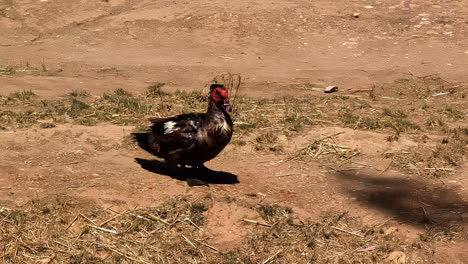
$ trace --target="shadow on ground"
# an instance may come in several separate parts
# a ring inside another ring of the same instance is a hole
[[[358,202],[364,205],[384,212],[398,220],[415,225],[425,225],[429,224],[446,225],[457,223],[468,223],[467,218],[463,219],[462,215],[468,211],[468,204],[458,193],[456,189],[447,187],[441,183],[431,183],[430,181],[421,179],[407,179],[399,177],[390,178],[377,175],[370,173],[361,172],[358,174],[351,172],[341,172],[336,174],[342,184],[342,189],[350,195],[356,198]]]
[[[135,158],[135,161],[144,169],[157,174],[168,176],[174,179],[182,181],[186,181],[186,176],[193,173],[190,168],[171,168],[164,162],[156,160],[150,160],[138,158]],[[237,176],[227,172],[210,170],[198,177],[209,184],[235,184],[239,183]]]

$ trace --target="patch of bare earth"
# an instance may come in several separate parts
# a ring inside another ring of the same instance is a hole
[[[310,99],[287,97],[265,99],[237,96],[233,102],[236,108],[232,115],[237,125],[234,141],[219,157],[206,164],[215,171],[207,188],[188,188],[184,178],[186,171],[172,172],[160,161],[137,147],[129,134],[134,131],[145,131],[147,116],[167,115],[205,108],[205,92],[166,92],[162,84],[149,86],[140,96],[121,89],[95,97],[76,89],[63,97],[42,99],[28,89],[2,97],[1,134],[3,181],[0,197],[4,204],[2,228],[14,238],[19,226],[26,226],[32,230],[22,238],[23,244],[5,238],[5,261],[31,261],[52,256],[59,261],[132,261],[144,263],[154,261],[256,262],[260,261],[301,262],[357,261],[376,262],[396,258],[414,262],[432,261],[445,257],[438,249],[450,246],[455,253],[466,243],[466,183],[463,168],[466,162],[467,127],[463,126],[465,101],[463,86],[436,79],[429,80],[416,78],[368,89],[358,96],[351,91],[327,95],[312,90]],[[43,242],[31,239],[54,218],[63,219]],[[193,210],[193,203],[201,203],[201,215],[194,216],[182,210]],[[28,226],[28,216],[40,219],[36,226]],[[388,85],[400,93],[388,97]],[[422,102],[409,104],[417,95],[426,99]],[[156,242],[153,237],[163,231],[165,238]],[[74,205],[65,211],[61,200]],[[61,247],[70,248],[69,254],[63,254]],[[58,236],[67,237],[57,242],[52,239]],[[450,93],[432,97],[449,89]],[[405,93],[410,88],[418,94]],[[441,120],[435,126],[431,120]],[[24,218],[11,218],[17,214]],[[137,237],[146,242],[136,242]],[[176,247],[176,251],[165,250]]]
[[[102,1],[26,0],[0,2],[0,233],[0,260],[6,263],[463,263],[467,260],[468,199],[467,154],[468,130],[466,123],[467,95],[467,1],[311,1],[235,2],[222,0],[189,2],[116,0]],[[241,90],[231,93],[236,131],[231,144],[215,159],[206,164],[213,172],[209,187],[189,188],[185,181],[186,170],[170,171],[163,162],[138,148],[129,134],[146,130],[148,118],[205,110],[207,85],[222,72],[236,72],[242,75]],[[324,95],[321,88],[338,84],[339,92]]]

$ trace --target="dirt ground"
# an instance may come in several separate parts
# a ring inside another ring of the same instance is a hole
[[[284,134],[266,125],[245,131],[237,128],[235,140],[244,144],[232,144],[217,158],[207,163],[208,168],[223,172],[206,188],[189,188],[184,180],[169,176],[156,167],[153,156],[127,143],[129,134],[137,128],[134,124],[123,125],[101,120],[93,125],[81,125],[74,122],[58,122],[50,129],[40,125],[49,119],[19,127],[14,121],[0,127],[0,206],[22,208],[32,200],[65,196],[78,201],[91,201],[100,207],[120,211],[159,205],[177,196],[201,197],[206,194],[247,200],[253,203],[273,203],[291,207],[298,217],[317,221],[325,210],[346,211],[359,218],[366,224],[398,229],[392,235],[409,244],[419,243],[436,226],[444,233],[424,242],[431,252],[407,254],[405,260],[379,259],[394,263],[468,263],[468,163],[466,157],[466,127],[468,75],[468,2],[463,0],[439,1],[394,0],[312,1],[299,0],[289,1],[191,1],[108,0],[104,1],[26,0],[0,2],[0,109],[5,121],[7,111],[20,112],[34,104],[20,97],[10,104],[14,92],[32,90],[35,102],[64,98],[72,91],[87,91],[93,99],[120,88],[142,97],[149,85],[165,82],[164,92],[197,91],[207,86],[215,76],[226,72],[239,73],[243,78],[240,94],[260,104],[265,97],[274,108],[275,102],[289,96],[304,101],[310,100],[309,109],[317,109],[321,118]],[[239,246],[251,230],[241,223],[242,218],[256,218],[255,211],[224,203],[215,203],[207,212],[207,229],[214,234],[210,242],[221,250]],[[344,153],[353,150],[359,159],[350,156],[318,159],[323,150],[315,150],[308,159],[291,159],[309,143],[330,136],[334,140],[321,145],[346,146]],[[365,123],[368,119],[354,116],[383,113],[380,117],[397,119],[397,109],[421,128],[397,128]],[[460,141],[457,150],[445,150],[440,162],[434,153],[430,158],[416,158],[451,145],[455,141]],[[339,92],[327,95],[312,88],[338,85]],[[275,142],[264,141],[259,137],[268,131],[277,135]],[[426,95],[418,91],[432,85],[437,88]],[[351,169],[341,170],[341,164],[355,162]],[[280,256],[267,262],[288,263]],[[345,116],[338,111],[344,106],[351,107]],[[281,145],[281,152],[271,149],[273,143]],[[234,120],[238,126],[250,120]],[[351,108],[357,104],[370,107]]]

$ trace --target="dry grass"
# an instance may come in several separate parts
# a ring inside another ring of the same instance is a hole
[[[32,63],[28,61],[11,64],[9,64],[5,66],[0,67],[0,76],[23,75],[53,75],[53,73],[48,70],[47,67],[45,60],[43,60],[38,64],[40,65],[35,65]]]
[[[9,95],[8,98],[8,99],[13,100],[18,99],[16,100],[24,101],[31,100],[35,95],[35,93],[31,90],[23,90],[21,91],[15,92]]]
[[[3,207],[0,211],[0,226],[2,233],[0,247],[2,263],[35,263],[52,258],[59,263],[262,263],[269,259],[277,263],[305,263],[314,262],[325,263],[329,262],[344,263],[374,263],[383,260],[389,252],[396,250],[414,251],[410,246],[392,236],[382,234],[379,227],[367,226],[362,224],[359,219],[342,212],[325,212],[318,222],[303,221],[295,216],[291,209],[274,204],[261,205],[235,200],[228,203],[240,203],[257,211],[260,219],[272,226],[254,226],[250,223],[244,224],[254,227],[240,247],[228,250],[216,247],[207,226],[206,214],[212,202],[227,203],[224,198],[208,197],[196,200],[186,197],[177,197],[157,207],[137,209],[123,212],[116,212],[99,208],[88,202],[72,200],[65,197],[54,199],[32,201],[20,209],[8,209]]]
[[[343,212],[325,212],[319,220],[298,219],[291,209],[277,204],[259,204],[236,198],[210,197],[196,200],[181,196],[154,208],[144,208],[123,212],[113,212],[86,202],[61,197],[56,200],[33,201],[20,209],[0,209],[0,230],[2,234],[0,246],[0,257],[4,263],[35,263],[53,258],[58,263],[312,263],[380,263],[392,250],[404,251],[408,256],[415,251],[423,260],[427,251],[425,243],[450,239],[457,230],[429,227],[419,243],[408,245],[391,235],[383,235],[380,226],[365,226],[358,219]],[[460,89],[439,79],[398,81],[394,92],[376,88],[370,96],[325,95],[307,98],[282,97],[258,99],[239,95],[235,97],[233,117],[237,125],[232,144],[243,146],[252,143],[257,150],[279,152],[284,151],[279,138],[295,136],[305,129],[329,125],[374,130],[388,134],[387,141],[398,141],[402,133],[412,134],[420,145],[413,150],[386,154],[393,160],[392,165],[408,172],[437,177],[448,176],[466,159],[468,128],[457,125],[465,119],[464,104],[459,101],[464,95]],[[20,91],[7,97],[0,97],[0,129],[24,128],[38,125],[42,128],[51,128],[61,123],[95,125],[101,122],[135,126],[137,130],[146,130],[147,117],[159,117],[205,110],[207,93],[202,91],[166,93],[162,83],[149,86],[145,94],[140,97],[122,89],[95,98],[82,91],[73,91],[66,97],[47,100],[38,100],[32,91]],[[207,227],[207,214],[213,201],[247,208],[259,216],[254,220],[266,225],[255,225],[245,221],[246,228],[252,228],[239,247],[229,250],[220,249]],[[358,150],[339,145],[334,141],[335,135],[312,141],[295,153],[288,153],[288,160],[308,161],[314,159],[333,170],[359,169],[363,166],[348,165],[361,154]],[[101,141],[89,141],[96,149],[107,150],[117,147]],[[427,144],[428,132],[443,138],[435,147]],[[129,137],[119,147],[135,147]],[[433,93],[442,92],[451,90],[451,94],[431,98]],[[414,98],[424,98],[428,100],[415,102]],[[441,104],[444,96],[452,99]],[[239,87],[233,82],[230,87]]]
[[[68,94],[69,96],[74,97],[90,97],[91,95],[88,91],[82,90],[74,90]]]
[[[281,152],[283,151],[283,147],[282,145],[278,143],[278,136],[273,132],[269,131],[260,135],[255,138],[255,149],[258,150],[268,151],[275,152]]]
[[[448,131],[445,137],[434,147],[418,147],[408,151],[387,153],[385,156],[393,160],[392,164],[396,168],[398,168],[410,173],[416,173],[423,176],[436,178],[445,177],[454,173],[455,173],[456,169],[462,162],[465,158],[467,153],[466,147],[468,143],[468,127],[458,127]]]
[[[349,165],[361,154],[358,150],[349,148],[349,147],[336,144],[333,138],[342,133],[337,133],[318,139],[313,142],[306,145],[297,151],[291,154],[290,155],[287,160],[305,161],[316,160],[333,171],[349,170],[360,169],[370,167],[366,165]]]
[[[462,87],[432,77],[398,81],[381,87],[374,87],[372,96],[363,96],[335,94],[300,97],[255,98],[237,95],[242,79],[236,75],[221,75],[215,80],[227,82],[230,87],[234,109],[232,113],[236,131],[232,143],[237,146],[253,145],[255,150],[281,153],[285,151],[278,137],[290,138],[312,127],[317,128],[329,125],[379,131],[387,134],[386,140],[390,142],[398,141],[403,134],[421,135],[423,133],[433,133],[447,138],[448,143],[441,144],[436,148],[426,147],[426,142],[420,142],[418,148],[425,152],[412,155],[394,155],[394,166],[412,172],[448,175],[451,171],[437,170],[425,170],[425,168],[448,167],[455,168],[465,156],[463,141],[452,136],[452,128],[464,121],[468,105],[462,101],[465,95]],[[82,91],[72,91],[67,97],[48,100],[38,100],[32,91],[20,91],[7,97],[0,97],[0,129],[26,128],[39,123],[41,127],[48,128],[61,123],[72,123],[92,126],[104,121],[119,125],[134,125],[139,130],[144,131],[149,117],[163,117],[184,113],[205,111],[207,95],[206,91],[178,91],[170,93],[164,92],[164,83],[150,85],[142,96],[136,95],[122,89],[117,89],[112,93],[95,98]],[[290,154],[293,159],[313,158],[325,162],[340,162],[353,158],[357,151],[333,146],[334,142],[329,139],[324,142],[315,141],[305,146],[300,152]],[[444,91],[450,94],[433,97],[432,95]],[[432,156],[425,155],[432,152]]]

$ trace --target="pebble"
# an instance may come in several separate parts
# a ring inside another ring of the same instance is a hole
[[[355,18],[359,18],[360,14],[361,13],[353,13],[353,17]]]
[[[375,7],[368,5],[364,6],[363,7],[367,9],[371,9]]]
[[[406,262],[406,257],[405,253],[404,253],[400,251],[394,251],[389,254],[389,255],[386,259],[388,263],[397,264],[405,264]]]
[[[332,93],[338,91],[338,87],[336,86],[326,86],[328,87],[324,88],[324,92],[327,93]]]
[[[408,169],[411,170],[418,170],[418,168],[415,164],[411,163],[408,163],[407,166]]]
[[[384,233],[385,235],[389,235],[399,230],[398,229],[398,228],[391,226],[393,227],[390,227],[384,230]]]

